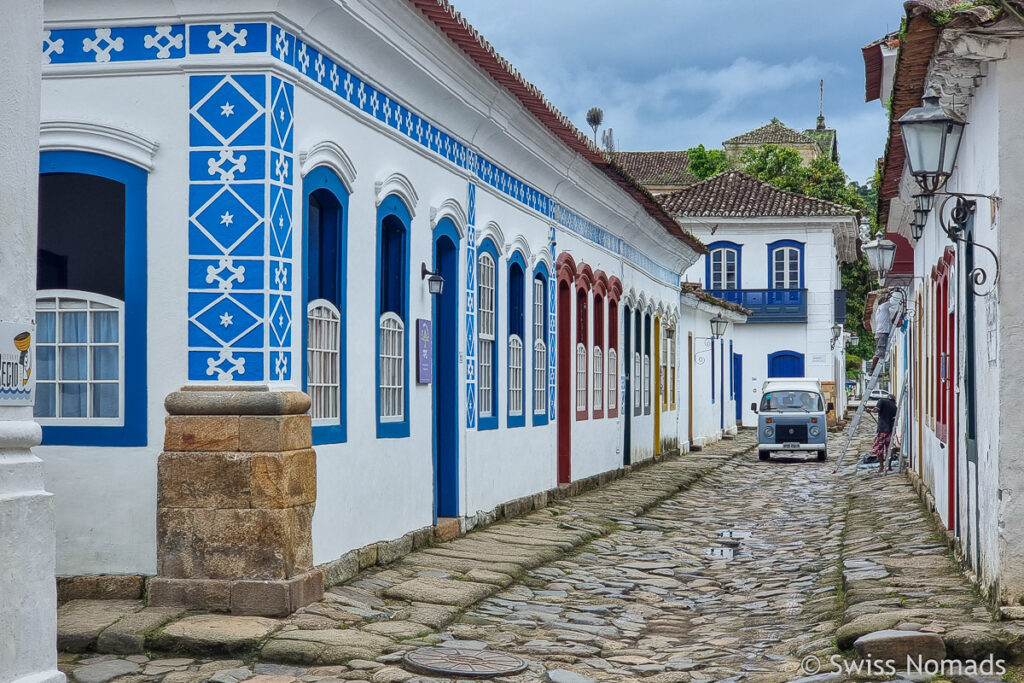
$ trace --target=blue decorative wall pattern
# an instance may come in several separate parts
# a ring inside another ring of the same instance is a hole
[[[189,380],[252,381],[291,379],[293,170],[292,125],[294,114],[294,84],[266,75],[194,75],[190,77],[189,257]],[[627,242],[591,222],[489,160],[379,88],[367,82],[322,51],[272,23],[239,23],[69,28],[44,30],[41,53],[44,65],[182,60],[193,55],[269,54],[333,95],[336,103],[361,111],[549,220],[621,256],[668,285],[677,285],[679,274],[661,266]],[[468,324],[475,313],[475,257],[468,257]],[[471,389],[466,399],[475,404],[475,359],[467,355]],[[469,353],[475,352],[475,329],[468,325]],[[470,225],[469,249],[475,250],[475,229]],[[475,184],[470,183],[470,201],[475,203]],[[475,405],[469,405],[468,414],[475,417]]]
[[[476,311],[476,284],[475,280],[476,260],[476,185],[472,182],[468,183],[467,241],[466,316],[466,367],[467,389],[467,428],[476,429],[476,371],[477,367],[476,350],[477,350],[475,321]]]
[[[247,381],[286,380],[291,378],[292,154],[293,86],[275,77],[247,75],[195,75],[190,77],[189,168],[189,334],[189,379],[193,381]]]

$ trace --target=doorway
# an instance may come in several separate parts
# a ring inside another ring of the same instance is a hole
[[[624,309],[624,341],[625,347],[623,357],[624,361],[623,365],[625,381],[623,395],[619,400],[623,405],[624,428],[623,447],[623,464],[628,466],[631,462],[631,428],[632,406],[632,344],[632,311],[628,305]]]
[[[742,424],[743,409],[742,390],[742,355],[733,353],[733,370],[732,374],[733,382],[733,392],[735,397],[736,419],[738,426]]]
[[[572,385],[573,331],[572,299],[569,283],[561,279],[558,284],[557,324],[557,480],[559,484],[571,482],[571,454],[572,444],[571,439],[574,410]]]
[[[445,280],[441,294],[433,296],[433,383],[434,493],[434,517],[454,517],[459,517],[459,401],[460,391],[458,355],[460,346],[458,328],[459,315],[458,296],[458,236],[450,221],[442,221],[435,230],[434,255],[434,270]]]
[[[803,354],[793,351],[780,351],[768,355],[768,377],[773,378],[800,377],[804,377],[804,358]]]

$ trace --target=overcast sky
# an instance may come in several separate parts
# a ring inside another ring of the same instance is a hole
[[[879,102],[865,103],[862,46],[897,28],[903,11],[901,0],[774,0],[716,0],[705,2],[690,0],[518,0],[509,3],[490,0],[453,0],[454,4],[482,34],[582,130],[589,132],[585,117],[590,106],[601,106],[619,150],[687,149],[700,143],[719,149],[722,141],[768,122],[775,115],[793,129],[813,128],[818,114],[819,78],[825,81],[824,110],[828,127],[837,128],[841,163],[852,181],[867,182],[885,143],[886,116]]]

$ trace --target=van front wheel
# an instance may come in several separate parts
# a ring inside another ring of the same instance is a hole
[[[758,457],[760,461],[766,461],[770,459],[770,451],[759,451],[758,453]]]
[[[820,461],[825,461],[827,457],[827,450],[821,450],[817,452],[817,460]]]

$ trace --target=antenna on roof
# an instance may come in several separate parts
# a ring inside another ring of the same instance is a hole
[[[602,131],[601,138],[602,145],[605,151],[609,153],[613,153],[616,151],[613,130],[610,127]]]
[[[817,130],[825,130],[825,119],[823,113],[823,78],[819,82],[819,114],[817,120]]]

